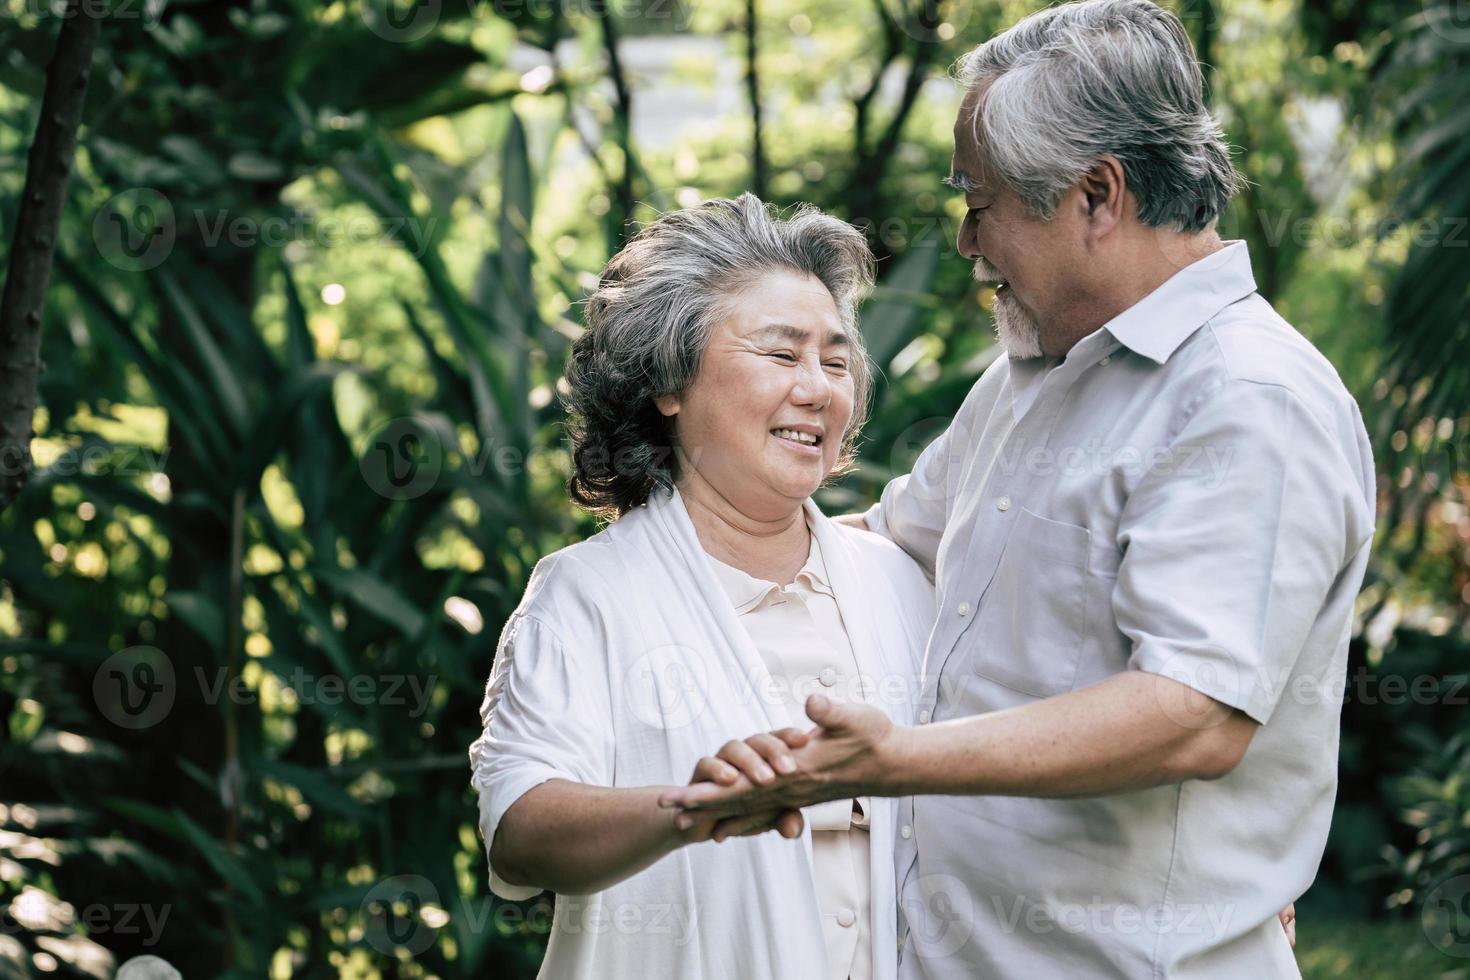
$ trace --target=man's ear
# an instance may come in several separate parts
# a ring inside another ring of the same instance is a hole
[[[1079,186],[1084,198],[1088,220],[1097,235],[1107,234],[1123,220],[1127,191],[1125,172],[1120,161],[1112,155],[1105,155],[1097,160],[1081,178]]]
[[[677,414],[680,407],[679,396],[676,394],[659,395],[654,397],[655,404],[660,413],[667,417],[671,417]]]

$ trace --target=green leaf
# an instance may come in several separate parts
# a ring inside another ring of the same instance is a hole
[[[338,593],[349,599],[365,611],[396,627],[407,637],[416,637],[424,628],[426,620],[424,614],[398,591],[376,575],[362,569],[318,565],[311,567],[311,573]]]
[[[224,617],[217,603],[202,592],[181,590],[167,592],[165,600],[172,612],[198,635],[207,642],[217,658],[223,657],[226,631]]]
[[[934,303],[932,286],[939,264],[940,248],[927,246],[917,246],[911,248],[899,258],[863,310],[861,320],[863,333],[873,363],[881,370],[886,370],[895,355],[912,340],[923,323],[922,316]]]

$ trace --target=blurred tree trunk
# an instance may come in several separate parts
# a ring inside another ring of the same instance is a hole
[[[746,0],[745,31],[747,61],[746,84],[753,127],[752,146],[752,192],[763,201],[767,200],[767,174],[763,144],[763,124],[758,63],[759,47],[757,33],[757,0]]]
[[[4,292],[0,299],[0,512],[20,494],[32,470],[30,446],[39,375],[43,368],[40,357],[40,330],[61,215],[74,158],[77,134],[86,96],[93,54],[100,31],[100,17],[91,4],[69,0],[47,75],[35,137],[28,156],[26,176],[16,222]]]

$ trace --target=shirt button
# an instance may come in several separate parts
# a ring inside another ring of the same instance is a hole
[[[838,924],[844,928],[852,926],[856,920],[856,914],[851,908],[844,908],[838,912],[837,917]]]
[[[830,687],[835,686],[837,679],[837,675],[835,669],[827,667],[820,672],[818,679],[823,686]]]
[[[1109,356],[1105,356],[1099,361],[1099,366],[1107,366],[1110,362],[1111,358],[1109,354]]]
[[[1003,512],[1008,511],[1011,506],[1011,499],[1007,496],[1001,496],[996,502],[996,506],[998,510]]]
[[[912,838],[913,831],[912,830],[912,826],[907,824],[902,826],[901,833],[902,838],[906,840]]]
[[[959,604],[956,610],[959,616],[963,617],[968,615],[971,611],[971,604],[966,601]]]
[[[918,720],[920,724],[925,724],[929,722],[931,715],[930,711],[927,709],[922,709],[918,715]]]

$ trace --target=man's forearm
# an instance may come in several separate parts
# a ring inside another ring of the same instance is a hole
[[[885,760],[882,795],[1001,795],[1047,797],[1089,796],[1125,792],[1195,778],[1217,778],[1235,767],[1257,725],[1244,715],[1177,682],[1141,671],[1129,671],[1087,688],[1007,710],[932,724],[895,729],[890,760]]]
[[[529,791],[505,812],[491,845],[490,860],[500,877],[511,884],[535,886],[563,894],[589,894],[606,888],[646,868],[682,845],[683,840],[673,826],[674,813],[656,807],[660,787],[625,789],[594,787],[562,780],[551,780]]]

